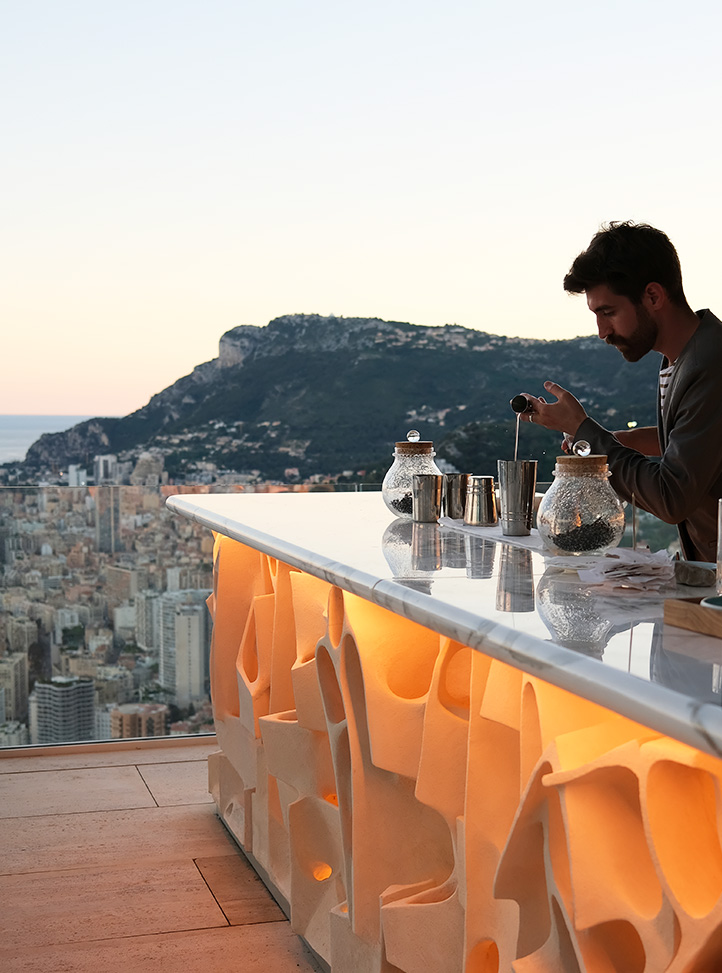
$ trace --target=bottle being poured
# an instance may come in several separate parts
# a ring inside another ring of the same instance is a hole
[[[532,412],[532,404],[528,398],[522,394],[516,394],[510,401],[510,405],[512,409],[516,414],[515,447],[514,445],[514,463],[518,458],[518,448],[520,423],[522,414]]]
[[[510,400],[510,405],[512,409],[516,414],[516,429],[514,455],[514,461],[516,461],[518,456],[519,428],[522,414],[530,414],[530,421],[534,421],[531,417],[534,411],[531,401],[523,394],[519,393]],[[564,448],[566,452],[574,452],[575,455],[586,456],[592,451],[588,444],[582,441],[578,444],[583,449],[586,445],[587,451],[585,452],[577,451],[574,447],[574,438],[570,433],[563,433],[564,439]]]

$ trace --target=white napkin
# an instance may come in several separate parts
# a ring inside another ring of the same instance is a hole
[[[503,535],[500,522],[490,527],[485,527],[466,525],[463,520],[442,516],[439,520],[440,526],[451,528],[470,535],[523,548],[543,554],[545,550],[542,540],[536,529],[532,528],[530,535],[521,536]]]
[[[583,568],[578,571],[579,579],[589,584],[628,588],[651,591],[657,591],[675,582],[674,560],[664,551],[653,552],[628,548],[616,548],[609,551],[592,566]]]

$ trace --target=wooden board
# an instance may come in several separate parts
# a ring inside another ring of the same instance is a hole
[[[722,639],[722,611],[700,605],[698,600],[687,600],[669,599],[664,601],[664,623],[670,625],[682,628]]]

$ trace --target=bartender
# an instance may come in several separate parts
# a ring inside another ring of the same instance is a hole
[[[599,337],[617,348],[628,362],[636,362],[653,350],[661,354],[657,406],[657,426],[610,432],[588,414],[572,393],[553,381],[545,381],[544,388],[556,401],[525,393],[531,405],[521,418],[549,429],[572,434],[574,441],[587,440],[595,453],[607,454],[615,493],[668,523],[677,525],[684,557],[693,560],[716,562],[717,504],[722,492],[722,323],[710,310],[692,311],[685,297],[678,254],[666,234],[646,224],[622,223],[605,224],[575,261],[564,279],[564,289],[570,294],[585,294],[589,310],[595,315]]]

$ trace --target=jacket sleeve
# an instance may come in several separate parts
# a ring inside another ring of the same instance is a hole
[[[637,504],[668,524],[678,524],[688,518],[706,497],[719,494],[722,484],[722,411],[719,391],[716,387],[719,377],[695,368],[678,398],[674,420],[663,455],[659,458],[649,458],[630,448],[624,446],[607,430],[590,418],[583,420],[574,439],[587,439],[595,452],[606,453],[612,475],[610,483],[621,498],[631,502],[633,493]]]

